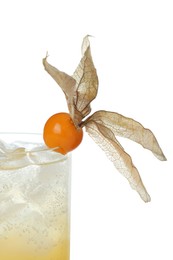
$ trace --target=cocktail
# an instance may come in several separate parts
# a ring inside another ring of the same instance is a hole
[[[42,135],[34,134],[0,134],[0,226],[0,259],[7,260],[69,260],[70,234],[70,178],[71,162],[70,155],[62,155],[56,152],[52,149],[48,149],[44,144],[42,140]]]
[[[8,134],[0,138],[4,141],[0,143],[0,259],[5,260],[69,260],[70,224],[70,158],[68,154],[81,143],[83,136],[83,127],[95,142],[100,146],[117,169],[128,181],[132,188],[137,191],[143,201],[150,202],[150,197],[144,185],[137,169],[134,165],[130,156],[124,149],[115,136],[124,137],[136,142],[152,152],[158,159],[164,161],[166,159],[156,138],[152,132],[133,119],[124,116],[115,112],[100,110],[90,115],[91,109],[90,105],[97,95],[98,85],[98,78],[91,54],[89,38],[87,35],[83,40],[82,49],[82,57],[78,66],[72,77],[57,69],[47,62],[47,55],[43,60],[43,64],[46,70],[58,84],[64,92],[69,110],[69,114],[63,112],[55,114],[49,118],[45,124],[41,135],[23,135],[13,136]]]

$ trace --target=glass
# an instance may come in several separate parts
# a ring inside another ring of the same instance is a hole
[[[45,147],[42,139],[42,135],[36,134],[1,134],[0,135],[0,259],[5,260],[69,260],[70,236],[70,183],[71,155],[65,156]]]

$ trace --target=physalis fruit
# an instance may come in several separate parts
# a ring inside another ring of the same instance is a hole
[[[47,146],[51,148],[55,148],[56,146],[56,151],[61,153],[65,155],[67,153],[71,151],[77,147],[81,142],[83,137],[83,129],[81,128],[76,128],[69,114],[67,113],[57,113],[50,117],[47,121],[44,127],[43,137],[45,142]]]

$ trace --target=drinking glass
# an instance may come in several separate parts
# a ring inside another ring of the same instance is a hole
[[[51,149],[46,148],[42,139],[42,134],[0,133],[0,259],[5,260],[69,260],[70,244],[70,187],[71,155],[62,155]]]

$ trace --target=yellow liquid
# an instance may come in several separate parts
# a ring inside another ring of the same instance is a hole
[[[67,216],[59,220],[59,224],[57,221],[56,226],[61,226],[65,228],[59,232],[58,231],[53,234],[52,232],[49,232],[47,236],[44,233],[41,237],[40,234],[34,234],[31,226],[25,234],[21,234],[20,229],[18,231],[16,230],[9,233],[4,232],[4,236],[6,233],[6,237],[0,238],[0,260],[70,260],[70,237],[69,224],[67,221]],[[39,226],[38,222],[36,226]]]
[[[10,239],[0,240],[0,259],[3,260],[69,260],[69,256],[70,252],[69,248],[70,248],[69,244],[69,239],[65,239],[61,241],[58,245],[47,250],[42,250],[41,248],[36,251],[34,250],[28,250],[26,243],[25,243],[17,237],[14,237]]]

